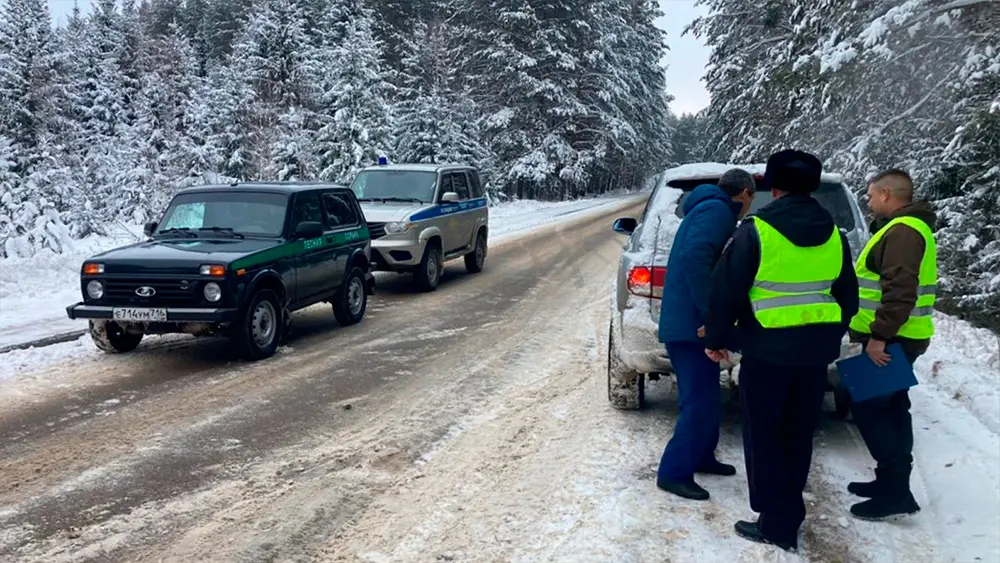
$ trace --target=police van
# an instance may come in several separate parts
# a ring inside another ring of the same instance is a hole
[[[361,170],[350,186],[360,203],[366,219],[372,242],[371,253],[373,267],[379,271],[412,272],[415,285],[422,291],[433,291],[438,287],[445,263],[462,257],[469,273],[482,272],[486,260],[488,236],[488,204],[478,170],[472,166],[453,164],[388,164],[382,157],[377,165]]]

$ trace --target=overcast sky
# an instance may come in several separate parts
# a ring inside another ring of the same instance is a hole
[[[666,15],[657,22],[668,34],[667,39],[671,49],[664,61],[668,66],[667,75],[668,89],[675,99],[672,105],[673,111],[678,114],[695,112],[707,106],[709,102],[709,96],[701,80],[709,53],[705,46],[690,35],[682,37],[683,28],[695,18],[708,12],[704,7],[695,7],[695,0],[659,0],[661,6]],[[51,7],[53,19],[58,24],[64,24],[73,7],[75,0],[48,0]],[[82,11],[88,12],[90,0],[77,0]]]

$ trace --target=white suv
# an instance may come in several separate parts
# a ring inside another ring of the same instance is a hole
[[[608,354],[608,395],[612,406],[623,409],[638,409],[643,405],[646,379],[656,379],[673,371],[664,346],[658,339],[658,327],[666,265],[672,242],[682,219],[683,199],[698,185],[716,182],[729,169],[738,167],[748,171],[760,182],[765,169],[765,165],[729,165],[717,163],[700,163],[680,166],[664,172],[651,195],[640,219],[622,218],[615,221],[613,230],[629,236],[622,255],[613,292]],[[812,195],[832,214],[835,221],[846,234],[855,260],[870,236],[867,225],[856,197],[843,183],[839,175],[823,173],[820,188]],[[771,202],[770,192],[757,191],[750,214]],[[723,364],[721,369],[732,374],[733,364]],[[733,382],[731,377],[721,376],[724,382]],[[848,346],[845,336],[844,353]]]

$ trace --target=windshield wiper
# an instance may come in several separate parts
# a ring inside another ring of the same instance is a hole
[[[384,202],[408,202],[423,203],[422,199],[410,197],[387,197],[385,198],[379,198]]]
[[[243,239],[246,237],[242,234],[234,231],[233,227],[222,227],[215,226],[211,227],[204,227],[197,230],[202,231],[211,231],[216,233],[227,234],[235,238]]]
[[[358,198],[359,203],[360,202],[371,202],[376,201],[380,202],[384,201],[383,198],[374,198],[368,197],[366,198]]]
[[[155,235],[179,235],[191,238],[196,238],[198,237],[197,233],[193,231],[189,228],[169,228],[167,229],[163,229],[156,232]]]

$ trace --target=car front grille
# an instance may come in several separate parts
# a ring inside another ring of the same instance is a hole
[[[200,304],[202,300],[202,294],[198,290],[200,283],[194,280],[132,279],[127,280],[105,279],[105,295],[102,301],[112,305],[129,306],[192,306]],[[141,296],[136,292],[140,288],[151,288],[156,292],[150,296]]]
[[[369,231],[370,239],[374,240],[385,236],[385,222],[368,222],[367,225]]]

